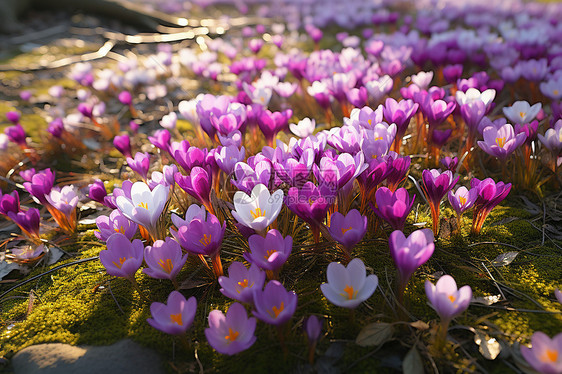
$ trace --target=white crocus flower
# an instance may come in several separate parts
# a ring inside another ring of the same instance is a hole
[[[233,217],[241,224],[251,228],[257,231],[262,231],[276,219],[281,209],[283,202],[283,190],[278,190],[271,194],[266,186],[262,184],[257,184],[249,195],[241,191],[236,192],[233,200],[235,209],[232,212]]]
[[[470,104],[479,101],[483,102],[486,107],[490,107],[489,106],[495,98],[496,92],[494,89],[488,89],[482,92],[475,88],[469,88],[466,92],[458,91],[456,93],[456,99],[457,103],[461,106],[465,104]]]
[[[290,129],[292,133],[301,138],[305,138],[311,135],[314,131],[316,124],[314,119],[307,118],[303,118],[298,124],[291,123],[289,126],[289,130]]]
[[[537,103],[532,106],[526,101],[517,101],[510,107],[504,107],[503,112],[506,117],[514,123],[520,124],[524,124],[529,123],[536,117],[541,109],[542,105],[541,103]]]
[[[166,205],[168,198],[169,188],[159,184],[152,190],[145,182],[135,182],[131,188],[131,200],[125,196],[118,196],[116,199],[116,205],[124,216],[136,223],[145,227],[156,241],[158,238],[158,222],[160,217]]]

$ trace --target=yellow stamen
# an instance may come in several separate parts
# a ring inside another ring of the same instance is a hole
[[[459,201],[462,207],[463,206],[466,204],[467,200],[465,197],[461,196],[459,197]]]
[[[284,310],[284,302],[281,302],[280,307],[278,308],[275,306],[272,307],[272,310],[274,314],[274,317],[277,318],[280,313]]]
[[[558,96],[560,91],[557,89],[556,88],[553,92],[554,96]]]
[[[145,202],[140,202],[142,203],[138,204],[138,206],[144,208],[148,210],[148,204]]]
[[[451,303],[454,303],[456,301],[456,297],[452,295],[449,295],[448,297]]]
[[[268,250],[266,251],[266,255],[264,257],[267,261],[271,255],[277,252],[276,250],[272,249],[273,250]]]
[[[232,341],[236,340],[239,335],[239,332],[237,331],[233,331],[232,328],[229,327],[229,334],[225,336],[225,339],[228,340]]]
[[[520,112],[519,114],[521,118],[524,118],[526,114],[525,112]]]
[[[370,126],[372,126],[372,119],[370,119],[367,121]]]
[[[118,231],[118,233],[125,234],[125,228],[124,230],[123,226],[119,226],[121,227],[119,229],[115,228],[114,230],[117,234]]]
[[[343,291],[344,291],[344,293],[340,293],[341,296],[346,297],[347,297],[348,300],[355,299],[355,298],[357,295],[358,291],[354,290],[353,286],[347,285],[346,286]]]
[[[131,257],[127,258],[126,257],[123,257],[119,258],[119,264],[114,261],[113,262],[113,263],[116,267],[120,269],[125,261],[128,259],[132,258]]]
[[[308,199],[308,202],[311,207],[314,203],[314,199],[313,201],[312,197]]]
[[[244,279],[243,281],[237,283],[240,287],[244,288],[248,287],[248,279]],[[240,293],[240,291],[237,292]]]
[[[505,144],[505,137],[497,137],[495,143],[496,141],[497,146],[501,148],[503,148]]]
[[[203,234],[203,236],[200,240],[200,243],[206,247],[207,245],[208,247],[211,242],[212,235],[211,234],[207,235],[208,234]]]
[[[181,326],[182,324],[182,317],[181,313],[177,313],[179,314],[171,314],[170,317],[172,323],[176,323]]]
[[[174,267],[172,262],[171,259],[166,259],[165,263],[163,259],[160,259],[159,263],[157,263],[161,266],[163,270],[169,274],[170,274]]]
[[[343,228],[341,229],[342,235],[346,235],[344,234],[353,228],[351,226],[347,228]]]
[[[262,211],[259,207],[254,210],[250,212],[254,220],[258,218],[259,217],[264,217],[266,212],[265,210]]]
[[[383,140],[383,137],[381,136],[374,138],[374,142],[375,141]]]
[[[372,156],[372,159],[376,159],[377,157],[376,153],[375,155],[374,153]]]
[[[541,361],[546,363],[551,362],[553,363],[557,361],[558,359],[559,352],[555,350],[547,349],[545,353],[542,355],[540,359]]]

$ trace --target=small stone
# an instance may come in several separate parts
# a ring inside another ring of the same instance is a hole
[[[72,346],[67,344],[55,343],[33,345],[22,350],[15,355],[12,360],[14,374],[72,374],[76,373],[87,374],[95,374],[99,373],[110,374],[139,374],[148,373],[153,374],[165,373],[159,355],[152,350],[143,347],[128,339],[124,339],[110,346]]]

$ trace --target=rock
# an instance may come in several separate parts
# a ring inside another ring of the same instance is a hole
[[[165,373],[160,358],[157,353],[147,348],[142,347],[129,339],[124,339],[110,346],[72,346],[67,344],[53,343],[30,346],[17,353],[12,360],[14,374],[72,374],[78,373],[83,374],[96,374],[100,373],[109,374],[139,374],[148,373],[153,374]]]

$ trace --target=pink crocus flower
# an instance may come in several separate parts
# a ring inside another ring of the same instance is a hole
[[[211,311],[208,318],[210,327],[205,329],[205,335],[209,343],[217,352],[229,355],[233,355],[245,350],[252,346],[257,339],[254,334],[257,322],[255,317],[248,318],[245,308],[240,303],[233,303],[230,307],[225,316],[219,309]]]
[[[129,279],[134,279],[134,275],[140,267],[143,261],[144,244],[138,239],[136,239],[131,243],[127,237],[120,233],[116,233],[107,239],[107,249],[100,252],[99,256],[101,264],[105,267],[108,274],[119,277],[123,277]]]
[[[160,279],[170,279],[177,288],[177,284],[175,280],[177,275],[181,270],[187,260],[187,254],[184,255],[178,242],[171,238],[167,237],[163,240],[158,240],[154,242],[152,246],[147,246],[144,251],[144,258],[148,268],[143,269],[143,273],[144,273],[153,278]]]
[[[148,318],[147,321],[151,326],[167,334],[178,335],[184,334],[192,324],[196,313],[197,303],[196,298],[193,296],[186,300],[184,296],[178,291],[172,291],[168,297],[167,304],[156,302],[151,304],[150,309],[152,318]]]
[[[248,270],[241,262],[235,261],[231,263],[228,269],[228,276],[221,276],[218,280],[222,288],[220,290],[223,295],[238,301],[251,304],[253,301],[253,292],[257,289],[261,290],[265,282],[266,273],[259,268],[256,264],[252,264]]]
[[[562,373],[562,333],[558,334],[551,339],[544,332],[537,331],[532,335],[531,340],[532,348],[521,346],[521,353],[527,362],[538,372],[546,374],[558,374]]]

